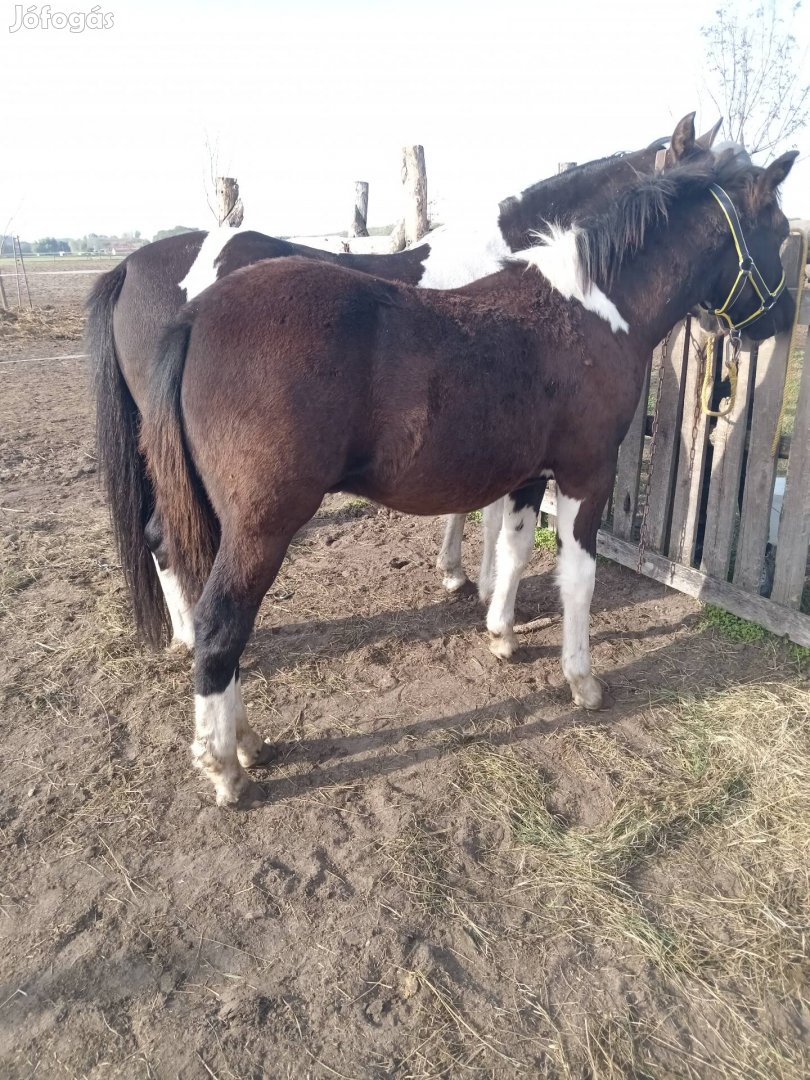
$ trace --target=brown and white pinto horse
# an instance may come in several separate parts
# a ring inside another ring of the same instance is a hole
[[[789,152],[763,170],[724,157],[640,180],[603,215],[552,235],[482,282],[446,292],[397,285],[335,266],[298,258],[260,263],[224,278],[186,307],[164,341],[141,437],[173,566],[187,595],[196,600],[195,720],[194,763],[213,781],[219,804],[249,803],[262,793],[242,768],[261,759],[266,747],[246,721],[238,664],[263,597],[272,584],[294,534],[316,512],[327,491],[350,491],[411,514],[463,513],[553,474],[558,486],[559,583],[564,607],[562,667],[576,703],[593,710],[601,704],[601,687],[592,674],[588,632],[598,525],[614,476],[618,447],[632,418],[653,347],[698,301],[719,309],[735,285],[730,314],[738,324],[760,309],[750,335],[759,340],[790,326],[793,310],[778,253],[789,223],[778,207],[777,190],[796,157]],[[728,217],[731,205],[753,261],[753,280],[772,292],[763,303],[748,278],[742,278]]]
[[[164,592],[175,639],[193,645],[191,611],[173,573],[137,446],[137,433],[161,334],[183,305],[219,278],[260,260],[297,255],[424,287],[445,288],[460,286],[499,270],[502,259],[530,245],[533,231],[548,221],[567,226],[575,214],[600,212],[642,173],[652,173],[657,152],[665,143],[661,139],[644,150],[595,161],[539,183],[499,204],[471,232],[469,224],[437,230],[416,248],[393,255],[339,255],[290,243],[246,228],[184,234],[155,242],[134,253],[96,283],[88,303],[88,350],[95,362],[96,380],[98,453],[123,569],[142,636],[156,645],[162,638],[166,612],[156,600]],[[447,588],[459,588],[465,581],[460,558],[465,516],[457,515],[449,520],[439,560]],[[676,125],[667,154],[668,165],[706,155],[720,124],[696,141],[691,114]],[[489,601],[495,589],[494,552],[503,510],[501,503],[487,512],[485,554],[479,581],[482,600]],[[508,527],[522,526],[527,507],[537,506],[538,489],[532,486],[509,500],[503,518]],[[513,613],[501,609],[490,621],[496,653],[510,654]],[[520,572],[516,567],[499,578],[497,595],[514,596]]]

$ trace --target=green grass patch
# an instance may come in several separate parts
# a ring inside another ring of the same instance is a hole
[[[538,526],[535,528],[534,543],[535,548],[547,550],[556,554],[557,548],[557,535],[556,530]],[[481,510],[470,512],[467,516],[468,521],[480,524],[484,518]]]
[[[535,530],[535,547],[556,553],[557,547],[557,535],[555,530],[538,526]]]
[[[738,644],[750,644],[762,642],[774,636],[762,627],[756,624],[732,614],[714,605],[706,604],[701,617],[701,627],[717,631],[729,640]]]

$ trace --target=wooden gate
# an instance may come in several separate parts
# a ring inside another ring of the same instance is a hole
[[[799,644],[810,647],[810,590],[806,589],[810,519],[810,351],[806,329],[810,319],[810,289],[803,291],[809,222],[794,226],[782,252],[788,287],[799,302],[796,330],[755,345],[744,345],[740,353],[737,392],[732,409],[725,418],[709,418],[702,406],[708,335],[689,317],[671,335],[666,353],[658,346],[633,422],[620,449],[615,488],[598,537],[598,553],[683,592],[752,621]],[[658,429],[651,461],[652,414],[658,398]],[[554,514],[554,492],[550,492],[541,509]],[[639,539],[643,516],[645,545],[639,568]],[[719,364],[723,349],[714,349]]]

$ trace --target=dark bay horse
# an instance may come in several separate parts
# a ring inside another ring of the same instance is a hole
[[[265,746],[246,721],[238,665],[262,599],[272,584],[294,534],[317,511],[325,492],[345,490],[412,514],[463,513],[553,474],[558,487],[558,576],[563,606],[562,669],[578,705],[593,709],[601,705],[601,687],[590,670],[589,613],[595,577],[596,533],[613,480],[618,448],[634,413],[653,347],[692,306],[727,307],[735,324],[746,324],[757,341],[791,326],[794,304],[785,288],[779,248],[789,229],[776,195],[797,154],[787,153],[763,170],[726,156],[639,180],[602,215],[553,233],[484,281],[446,293],[394,284],[326,263],[297,258],[259,263],[223,278],[186,307],[165,336],[141,436],[170,555],[184,592],[196,602],[195,721],[194,762],[215,784],[218,804],[250,802],[262,792],[242,768],[261,759]],[[732,231],[754,264],[742,274]]]
[[[448,288],[465,284],[499,270],[501,259],[530,245],[532,233],[547,221],[569,224],[575,214],[603,210],[642,173],[652,173],[662,139],[644,150],[595,161],[539,183],[493,207],[480,229],[470,231],[468,224],[438,230],[416,248],[393,255],[341,255],[290,243],[246,228],[187,233],[155,242],[137,251],[97,282],[88,303],[88,346],[96,371],[98,453],[122,565],[141,633],[155,645],[162,639],[166,611],[154,601],[164,590],[175,639],[193,646],[191,611],[169,563],[159,518],[153,515],[153,503],[137,448],[137,433],[161,333],[185,303],[219,278],[260,260],[297,255],[424,287]],[[691,114],[676,125],[667,154],[668,165],[707,154],[720,124],[696,141]],[[457,515],[449,521],[439,560],[447,588],[458,588],[465,580],[460,557],[465,516]],[[501,504],[487,514],[485,558],[479,581],[482,599],[488,602],[495,588],[494,548],[500,526]],[[530,488],[511,501],[503,518],[508,526],[521,522],[527,506],[537,503],[537,488]],[[507,633],[498,637],[501,656],[512,652]],[[511,576],[501,591],[513,595],[518,585]],[[492,628],[511,626],[514,616],[493,621]]]

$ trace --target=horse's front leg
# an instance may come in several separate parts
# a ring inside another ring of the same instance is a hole
[[[495,549],[495,572],[486,624],[490,635],[490,650],[500,659],[510,659],[517,645],[514,630],[516,594],[522,574],[531,558],[534,546],[535,528],[546,485],[545,479],[509,494],[502,502],[502,511]],[[484,601],[487,597],[481,589],[481,597]],[[482,565],[482,584],[484,580],[484,570]]]
[[[602,702],[602,688],[592,674],[589,635],[590,606],[595,583],[596,539],[602,512],[613,482],[612,471],[580,499],[567,495],[559,479],[557,484],[558,580],[563,608],[563,633],[562,668],[576,704],[587,709],[598,709]]]
[[[466,517],[464,514],[452,514],[445,517],[445,530],[442,545],[436,562],[437,568],[443,572],[443,585],[445,589],[451,592],[457,591],[465,585],[467,578],[461,563],[463,535]]]

